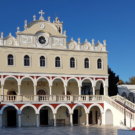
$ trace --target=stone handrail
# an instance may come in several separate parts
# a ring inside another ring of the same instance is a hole
[[[130,108],[131,110],[135,112],[135,103],[133,103],[125,98],[119,95],[115,95],[117,96],[112,96],[111,98],[116,101],[117,101],[126,107]]]
[[[127,114],[125,115],[131,118],[131,119],[135,119],[135,113],[134,113],[128,109],[118,103],[113,99],[111,98],[112,97],[104,96],[104,100],[118,110],[124,114],[125,113]]]

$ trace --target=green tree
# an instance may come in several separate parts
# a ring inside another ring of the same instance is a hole
[[[109,80],[109,85],[108,92],[109,96],[112,96],[117,95],[118,91],[117,85],[119,81],[119,76],[114,73],[111,69],[112,68],[108,68]]]
[[[130,78],[129,79],[128,85],[129,84],[135,84],[135,76],[134,76]]]

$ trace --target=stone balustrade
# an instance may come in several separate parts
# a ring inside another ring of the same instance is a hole
[[[64,102],[64,103],[68,102],[66,103],[71,102],[79,102],[83,103],[99,101],[103,101],[104,97],[103,95],[79,95],[81,96],[77,95],[35,95],[37,96],[31,95],[3,95],[5,96],[0,96],[0,101],[3,102],[56,102],[54,103],[59,102]]]

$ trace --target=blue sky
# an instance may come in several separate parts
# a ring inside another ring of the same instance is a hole
[[[81,38],[81,42],[85,42],[84,41],[86,37],[90,42],[93,37],[96,41],[101,40],[99,41],[107,40],[108,59],[109,65],[112,69],[117,74],[126,82],[130,76],[135,76],[135,60],[134,62],[135,54],[135,0],[0,0],[0,32],[3,32],[6,37],[10,31],[14,35],[16,31],[16,27],[19,26],[23,31],[24,20],[27,18],[28,22],[32,21],[32,17],[35,13],[38,17],[38,12],[41,8],[46,12],[45,17],[51,16],[52,21],[57,15],[60,19],[60,20],[64,22],[64,28],[67,32],[68,38],[69,40],[72,36],[76,41],[79,36]]]

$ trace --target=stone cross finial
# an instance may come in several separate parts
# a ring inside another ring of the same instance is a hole
[[[27,20],[25,20],[24,23],[24,28],[27,29]]]
[[[50,17],[49,15],[48,20],[50,23]]]
[[[18,26],[17,28],[17,32],[20,32],[20,28]]]
[[[9,36],[12,36],[11,32],[10,34],[9,32]]]
[[[4,33],[2,31],[1,34],[1,38],[3,38]]]
[[[89,42],[87,41],[89,40],[85,39],[85,43]]]
[[[36,21],[36,15],[33,15],[33,21]]]
[[[66,37],[66,31],[65,29],[64,34]]]
[[[40,9],[39,14],[40,14],[40,18],[38,19],[43,20],[44,20],[43,14],[44,15],[45,14],[42,9],[41,11]]]
[[[106,45],[106,40],[103,40],[103,43],[105,47]]]
[[[96,40],[92,39],[92,45],[94,45],[94,41]]]
[[[78,44],[80,44],[80,38],[78,38]]]

